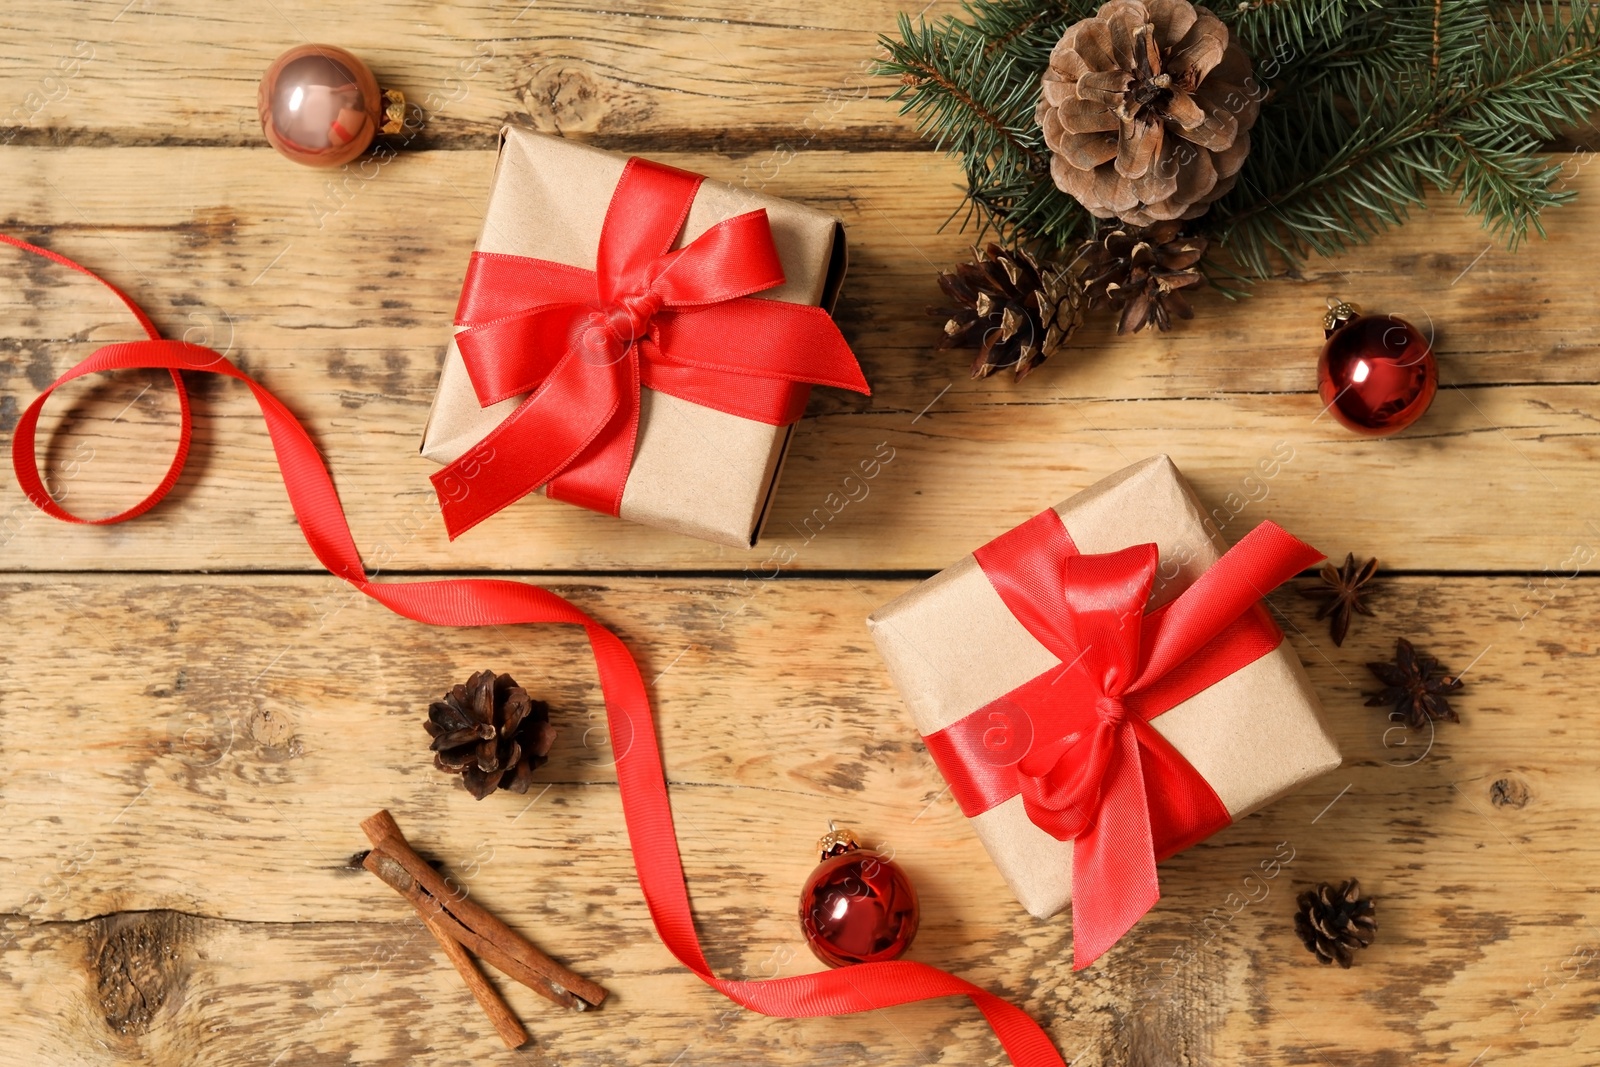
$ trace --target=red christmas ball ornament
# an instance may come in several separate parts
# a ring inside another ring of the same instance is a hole
[[[915,891],[906,873],[892,860],[862,849],[855,835],[848,829],[833,829],[818,842],[822,861],[805,882],[800,899],[800,921],[809,947],[820,960],[833,967],[865,962],[878,962],[896,959],[908,949],[918,929],[919,909]]]
[[[343,165],[366,151],[377,134],[398,134],[405,124],[404,96],[396,90],[381,91],[371,70],[351,52],[333,46],[308,44],[295,47],[275,59],[258,86],[258,113],[268,142],[289,160],[310,166],[327,167]]]
[[[1414,423],[1431,405],[1437,390],[1438,370],[1431,344],[1413,325],[1396,316],[1363,316],[1355,305],[1340,302],[1333,304],[1324,319],[1326,343],[1318,364],[1318,387],[1322,403],[1342,425],[1360,434],[1382,436],[1397,433]]]

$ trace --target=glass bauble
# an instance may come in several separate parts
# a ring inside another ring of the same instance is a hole
[[[290,160],[312,166],[337,166],[348,162],[367,150],[383,121],[383,98],[373,74],[361,60],[347,51],[331,46],[306,44],[289,50],[275,60],[262,79],[258,93],[258,110],[267,140]]]
[[[821,841],[822,861],[812,873],[800,893],[800,919],[809,947],[822,962],[835,967],[858,963],[893,960],[907,951],[918,929],[919,911],[916,893],[907,875],[894,861],[860,848],[850,831],[833,831]]]
[[[1343,426],[1362,434],[1380,436],[1396,433],[1411,425],[1428,409],[1437,391],[1438,366],[1430,342],[1413,325],[1395,316],[1368,316],[1354,313],[1334,322],[1317,367],[1319,394],[1323,404]]]

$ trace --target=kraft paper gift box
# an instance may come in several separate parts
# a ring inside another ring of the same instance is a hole
[[[645,388],[642,392],[637,446],[620,502],[619,517],[733,547],[753,546],[767,514],[794,427],[756,422]],[[627,160],[625,156],[509,126],[501,131],[501,146],[477,251],[549,260],[594,271],[602,224]],[[830,214],[707,179],[698,191],[676,247],[680,247],[724,219],[765,207],[786,280],[781,286],[760,292],[757,297],[832,309],[846,270],[846,249],[842,223]],[[516,397],[481,407],[457,345],[450,341],[421,448],[422,456],[446,465],[469,451],[509,415],[524,398]]]
[[[968,556],[875,612],[868,621],[871,633],[920,735],[933,735],[1060,663],[1010,612],[972,555]],[[1340,766],[1341,758],[1321,719],[1318,701],[1299,660],[1286,642],[1149,722],[1200,773],[1235,822],[1314,777]],[[1224,553],[1189,484],[1166,456],[1158,456],[1130,465],[1055,507],[1073,543],[1084,554],[1106,553],[1153,542],[1161,553],[1149,608],[1174,600]],[[1039,918],[1053,916],[1071,902],[1073,841],[1059,841],[1030,821],[1019,795],[970,819],[971,825],[1024,908]]]

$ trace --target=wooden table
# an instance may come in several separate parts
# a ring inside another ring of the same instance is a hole
[[[795,897],[830,817],[890,846],[920,887],[924,925],[911,957],[951,969],[1026,1006],[1077,1064],[1568,1064],[1600,1059],[1596,822],[1596,566],[1600,559],[1600,319],[1589,262],[1600,225],[1600,179],[1575,156],[1567,176],[1579,199],[1546,219],[1551,238],[1509,253],[1445,200],[1365,250],[1262,286],[1242,305],[1202,296],[1197,319],[1165,335],[1118,340],[1103,321],[1023,385],[968,381],[960,357],[934,351],[934,271],[961,258],[970,235],[941,226],[959,199],[957,170],[918,139],[864,68],[903,0],[636,3],[605,10],[555,3],[218,4],[192,0],[9,0],[0,21],[0,229],[77,257],[133,293],[167,332],[222,349],[293,407],[328,456],[361,550],[391,573],[528,575],[591,610],[629,641],[652,685],[688,878],[710,961],[724,975],[756,977],[815,969],[796,930]],[[739,1011],[676,965],[657,941],[633,876],[590,662],[577,633],[428,631],[391,615],[319,570],[293,521],[257,412],[243,387],[197,379],[194,457],[169,501],[135,523],[71,528],[35,513],[9,478],[0,490],[0,598],[7,632],[0,702],[0,1060],[8,1064],[961,1064],[1005,1061],[976,1010],[953,1000],[844,1019],[777,1021]],[[999,532],[1126,463],[1161,450],[1175,457],[1234,537],[1270,517],[1334,554],[1378,555],[1388,576],[1368,618],[1336,649],[1296,583],[1274,595],[1347,758],[1345,767],[1162,866],[1162,903],[1097,967],[1073,974],[1067,921],[1033,921],[1011,900],[911,729],[862,625],[870,610]],[[447,544],[416,448],[491,171],[496,128],[509,121],[655,157],[836,212],[849,227],[853,269],[838,316],[876,388],[871,401],[822,390],[799,429],[764,547],[744,554],[534,500]],[[354,865],[360,818],[384,806],[486,906],[616,994],[599,1015],[569,1016],[502,982],[535,1043],[508,1054],[404,902]],[[392,162],[330,173],[292,167],[261,143],[254,80],[277,53],[305,38],[348,46],[432,113],[425,132]],[[1319,415],[1313,372],[1325,299],[1335,294],[1436,328],[1444,389],[1424,422],[1398,440],[1359,440]],[[421,719],[427,700],[481,667],[509,670],[555,706],[561,735],[538,792],[477,803],[428,764]],[[157,375],[128,374],[68,390],[48,420],[51,482],[78,511],[109,514],[156,481],[176,432],[175,402]],[[137,336],[127,315],[84,279],[9,252],[0,256],[0,444],[39,388],[101,343]],[[1461,724],[1408,740],[1361,702],[1367,671],[1403,634],[1467,674]],[[1349,972],[1317,966],[1290,930],[1296,892],[1349,875],[1379,898],[1380,939]],[[861,459],[886,444],[894,460],[817,534],[798,532]],[[1245,482],[1275,448],[1293,453],[1273,480]],[[1263,890],[1245,877],[1275,855],[1293,859]]]

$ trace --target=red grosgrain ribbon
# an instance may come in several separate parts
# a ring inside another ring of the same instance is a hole
[[[632,157],[613,194],[602,229],[595,272],[534,258],[474,252],[456,315],[457,344],[481,405],[530,394],[476,449],[433,475],[450,539],[546,483],[548,496],[616,515],[635,449],[641,385],[758,422],[783,426],[801,416],[811,383],[870,393],[855,357],[826,310],[749,295],[783,284],[784,275],[764,208],[723,220],[681,249],[673,250],[703,177]],[[472,493],[457,497],[452,488],[470,475]]]
[[[1073,840],[1073,917],[1075,969],[1090,965],[1159,900],[1156,863],[1228,826],[1231,816],[1206,781],[1149,723],[1153,719],[1276,648],[1283,638],[1258,602],[1269,590],[1325,557],[1269,521],[1254,529],[1174,601],[1145,614],[1158,562],[1157,546],[1145,544],[1102,555],[1080,555],[1055,511],[1049,509],[975,552],[980,567],[1017,621],[1062,663],[924,740],[969,818],[1020,795],[1029,820],[1058,840]]]
[[[623,811],[640,886],[661,939],[670,952],[701,979],[740,1005],[762,1014],[791,1018],[855,1013],[945,996],[966,995],[979,1006],[1017,1067],[1064,1067],[1063,1061],[1039,1026],[1020,1009],[968,982],[930,966],[908,961],[863,964],[838,970],[762,981],[735,981],[715,977],[705,959],[694,928],[648,696],[634,659],[620,639],[571,603],[543,589],[511,580],[459,579],[381,584],[368,581],[330,476],[308,434],[285,405],[220,354],[203,346],[161,339],[155,326],[130,298],[92,272],[61,255],[0,234],[0,241],[74,269],[110,288],[139,320],[150,340],[106,345],[70,370],[30,404],[16,426],[11,458],[18,479],[31,501],[51,516],[73,523],[112,523],[137,516],[156,504],[176,483],[192,433],[187,395],[180,371],[205,371],[242,381],[251,389],[267,424],[290,501],[312,551],[328,570],[398,614],[429,625],[458,627],[561,623],[583,627],[595,657],[614,751]],[[134,368],[160,368],[172,374],[180,401],[181,433],[176,459],[154,492],[131,509],[106,519],[86,520],[67,512],[50,498],[38,472],[35,451],[36,421],[51,392],[68,381],[96,372]],[[480,488],[465,475],[453,492],[470,495]]]

